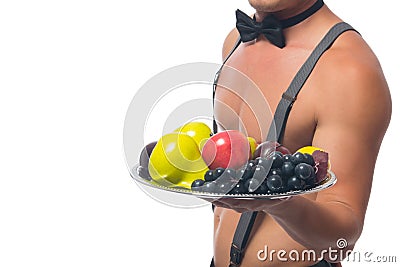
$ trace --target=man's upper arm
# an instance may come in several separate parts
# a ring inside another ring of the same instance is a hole
[[[214,112],[219,123],[223,128],[230,129],[236,129],[238,126],[238,111],[236,108],[242,100],[234,92],[234,87],[229,90],[224,86],[220,86],[216,92],[216,99],[219,100],[215,102],[215,107]],[[233,29],[227,36],[224,42],[222,52],[222,61],[224,61],[233,48],[235,44],[238,37],[238,33],[236,29]],[[223,71],[222,73],[219,82],[223,79]]]
[[[317,126],[313,140],[313,145],[325,149],[329,154],[332,170],[337,176],[337,184],[330,189],[319,194],[318,200],[327,203],[340,203],[350,209],[355,216],[357,221],[362,225],[369,198],[376,158],[378,154],[381,142],[388,126],[391,114],[391,102],[389,90],[377,60],[372,60],[368,63],[345,61],[330,70],[332,77],[326,87],[321,89],[322,93],[316,111]]]

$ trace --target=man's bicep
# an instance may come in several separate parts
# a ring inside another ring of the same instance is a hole
[[[329,154],[332,170],[336,175],[338,180],[335,186],[319,194],[318,200],[327,202],[334,201],[343,203],[352,209],[361,220],[363,220],[370,193],[374,169],[381,142],[389,122],[390,116],[390,98],[386,84],[379,76],[365,76],[361,71],[355,82],[347,84],[352,86],[345,88],[345,84],[339,85],[327,99],[318,113],[318,121],[316,130],[313,140],[313,145],[325,149]]]
[[[350,207],[361,216],[366,208],[371,188],[372,178],[376,155],[376,152],[369,150],[364,134],[361,130],[354,127],[350,127],[343,122],[337,124],[325,125],[316,130],[313,142],[314,146],[323,148],[328,153],[332,171],[334,172],[338,180],[335,186],[319,194],[318,200],[326,202],[334,202],[338,201]]]

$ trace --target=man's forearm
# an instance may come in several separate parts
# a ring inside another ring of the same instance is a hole
[[[323,203],[315,201],[299,196],[297,196],[285,201],[280,204],[273,207],[267,211],[285,230],[293,239],[307,248],[320,251],[329,247],[336,248],[336,241],[340,238],[344,238],[348,243],[348,249],[352,247],[360,235],[362,228],[362,224],[350,207],[346,206],[344,203],[336,202]]]

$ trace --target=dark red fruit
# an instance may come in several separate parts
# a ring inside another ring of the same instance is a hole
[[[315,163],[316,171],[317,169],[316,176],[316,183],[319,183],[325,179],[327,175],[328,165],[328,157],[329,157],[328,153],[319,150],[315,150],[312,155],[314,159]]]
[[[148,169],[149,159],[152,152],[154,148],[157,143],[156,141],[155,141],[148,144],[142,149],[139,160],[139,165],[147,169]]]
[[[149,180],[150,182],[151,178],[151,177],[149,173],[148,169],[142,166],[139,166],[137,170],[139,176],[144,179],[147,180]]]

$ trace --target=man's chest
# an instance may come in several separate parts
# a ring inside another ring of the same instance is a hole
[[[260,142],[265,139],[270,127],[275,110],[282,96],[292,81],[297,71],[307,58],[309,51],[298,49],[291,49],[278,51],[273,49],[270,54],[256,44],[248,46],[240,46],[228,61],[221,74],[217,89],[215,111],[217,120],[227,129],[238,129],[255,138]],[[311,76],[302,89],[292,109],[287,123],[284,137],[282,143],[293,150],[311,143],[316,124],[315,115],[316,96],[313,91],[318,90]]]

